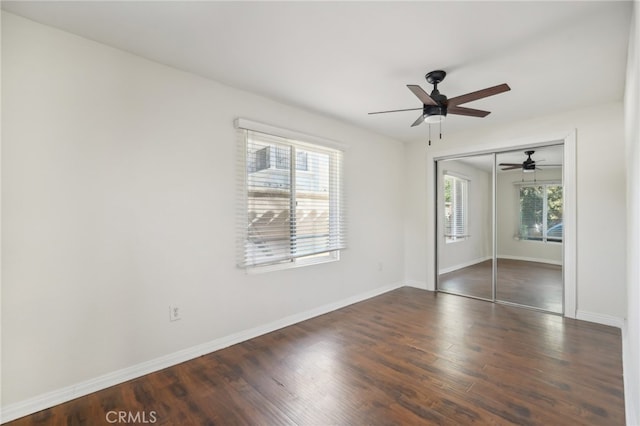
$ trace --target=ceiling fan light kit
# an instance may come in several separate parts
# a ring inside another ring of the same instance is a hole
[[[436,113],[426,114],[425,117],[424,121],[428,124],[436,124],[440,123],[444,121],[446,117],[446,112],[444,113]]]
[[[429,124],[435,124],[439,123],[444,120],[447,114],[447,108],[443,106],[425,106],[423,111],[424,121]]]
[[[407,85],[410,91],[416,95],[423,104],[423,108],[418,108],[397,110],[374,112],[368,114],[374,114],[418,110],[422,109],[422,114],[414,122],[411,127],[417,126],[423,122],[430,124],[439,124],[441,125],[448,113],[452,114],[479,117],[485,117],[491,112],[458,106],[459,105],[508,91],[511,89],[506,83],[448,99],[445,95],[440,93],[437,86],[443,81],[446,76],[446,72],[442,70],[437,70],[429,72],[425,75],[426,81],[434,86],[431,94],[427,94],[419,85]],[[429,145],[431,144],[430,131],[429,132]],[[440,138],[443,136],[440,131]]]

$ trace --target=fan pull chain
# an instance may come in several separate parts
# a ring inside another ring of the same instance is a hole
[[[431,145],[431,124],[428,124],[429,128],[429,138],[428,143],[430,147]]]
[[[442,118],[439,122],[439,138],[441,141],[442,137]]]

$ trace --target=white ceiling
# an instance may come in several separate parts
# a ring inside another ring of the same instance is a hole
[[[445,133],[490,124],[495,124],[623,99],[631,2],[598,1],[536,2],[443,2],[209,2],[205,1],[73,2],[2,2],[2,9],[203,76],[375,131],[403,141],[424,140],[428,126],[409,127],[420,111],[367,116],[372,111],[421,107],[421,103],[405,86],[416,83],[431,91],[423,76],[429,71],[441,68],[449,73],[439,88],[448,98],[502,83],[510,84],[512,91],[463,105],[493,111],[487,118],[448,116],[444,129]]]

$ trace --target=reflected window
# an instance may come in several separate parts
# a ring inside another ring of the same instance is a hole
[[[444,174],[444,234],[446,242],[452,242],[462,240],[469,237],[468,232],[467,220],[468,216],[468,180],[457,176]]]
[[[554,184],[534,184],[532,185],[521,185],[519,191],[519,202],[520,206],[519,213],[519,231],[518,238],[525,240],[530,240],[548,242],[562,242],[563,238],[563,224],[562,220],[563,208],[563,196],[562,185]]]

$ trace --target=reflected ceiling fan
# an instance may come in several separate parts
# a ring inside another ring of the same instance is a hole
[[[368,114],[376,114],[407,111],[422,110],[422,114],[415,121],[410,127],[413,127],[425,122],[429,124],[436,124],[441,123],[448,114],[462,115],[476,117],[486,117],[491,112],[459,106],[459,105],[509,91],[510,87],[506,84],[502,84],[462,95],[449,99],[444,95],[439,92],[437,85],[444,80],[447,72],[440,70],[428,72],[425,77],[428,83],[433,84],[433,89],[430,95],[425,92],[419,85],[406,85],[419,99],[424,105],[420,108],[415,108],[374,112]]]
[[[531,150],[530,150],[523,153],[527,156],[526,160],[521,163],[500,163],[499,166],[502,166],[501,170],[511,170],[522,169],[523,172],[532,172],[542,167],[561,167],[561,164],[536,164],[546,160],[540,160],[537,162],[530,157],[536,152]]]

